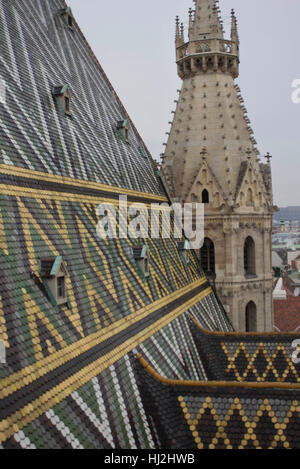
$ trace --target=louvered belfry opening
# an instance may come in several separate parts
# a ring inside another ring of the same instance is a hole
[[[209,238],[205,238],[203,246],[201,249],[201,265],[204,271],[208,276],[212,276],[215,275],[215,249],[214,244]]]
[[[245,275],[247,276],[256,275],[256,269],[255,248],[255,243],[252,237],[248,236],[246,240],[244,246],[244,267]]]
[[[250,301],[247,305],[246,308],[246,332],[256,332],[257,330],[257,308],[254,302]]]

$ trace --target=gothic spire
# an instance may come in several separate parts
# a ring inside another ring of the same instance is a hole
[[[185,41],[184,33],[184,29],[178,18],[176,20],[176,59],[178,67],[178,73],[181,79],[200,74],[214,72],[221,72],[226,74],[230,74],[236,79],[239,74],[239,41],[237,27],[237,21],[234,12],[232,14],[232,41],[225,39],[217,0],[194,0],[195,4],[195,10],[189,9],[188,41]]]
[[[223,38],[223,30],[219,14],[218,0],[194,0],[195,4],[194,34],[194,40],[200,39],[202,35],[208,34],[216,38]]]

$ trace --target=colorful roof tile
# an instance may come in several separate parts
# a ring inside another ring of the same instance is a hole
[[[285,339],[256,339],[252,342],[243,336],[227,339],[214,339],[207,331],[232,332],[230,321],[201,268],[196,252],[188,251],[189,262],[185,262],[176,238],[141,239],[139,257],[146,248],[151,276],[143,278],[132,253],[140,246],[129,238],[101,239],[96,230],[99,221],[98,206],[107,203],[114,207],[118,216],[118,227],[123,227],[128,220],[119,206],[119,196],[127,196],[128,203],[157,204],[168,201],[154,164],[133,124],[73,18],[72,29],[57,13],[68,8],[63,0],[40,0],[14,1],[0,0],[0,74],[6,85],[6,99],[0,102],[0,340],[5,347],[6,363],[0,362],[0,448],[124,448],[201,447],[223,438],[224,445],[247,445],[252,438],[255,446],[295,446],[295,436],[299,430],[297,385],[289,382],[298,380],[298,367],[292,367],[286,355],[290,351],[285,340],[280,358],[271,351]],[[265,374],[256,361],[261,348],[269,355],[269,366],[280,390],[253,389],[228,388],[229,380],[220,391],[212,387],[194,391],[190,383],[208,383],[211,373],[220,374],[231,368],[228,379],[245,375],[245,370]],[[166,405],[165,390],[173,387],[159,384],[162,398],[160,403],[142,375],[144,370],[136,358],[138,352],[163,380],[184,381],[180,396],[173,392]],[[54,305],[46,291],[42,278],[55,275],[62,261],[67,266],[66,285],[68,304]],[[60,112],[52,93],[53,87],[60,87],[64,82],[71,89],[72,115],[67,116]],[[219,434],[216,426],[203,435],[213,420],[208,413],[216,409],[219,427],[225,426],[227,408],[234,405],[228,415],[237,429],[235,441],[229,428]],[[214,352],[212,345],[217,344],[224,368],[214,370],[206,364]],[[118,138],[118,122],[128,120],[128,141]],[[258,432],[253,422],[253,412],[267,413]],[[196,323],[206,331],[200,339],[195,331]],[[197,428],[203,412],[206,416],[206,427]],[[191,419],[196,422],[198,436],[193,435]],[[272,429],[270,436],[265,437],[264,426]],[[185,418],[193,405],[194,418]],[[244,352],[246,359],[241,363],[239,350]],[[288,419],[285,429],[282,423],[286,414]],[[241,421],[249,424],[244,432]],[[152,403],[160,412],[153,413]]]

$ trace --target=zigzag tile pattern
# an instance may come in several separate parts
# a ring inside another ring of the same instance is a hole
[[[123,230],[127,217],[119,206],[119,196],[127,197],[128,203],[142,203],[145,207],[168,202],[150,155],[75,21],[72,32],[56,13],[67,4],[62,0],[0,0],[0,77],[5,86],[5,96],[0,96],[0,336],[6,350],[6,364],[0,364],[0,448],[15,449],[53,448],[129,448],[290,447],[299,447],[299,393],[297,385],[299,369],[290,360],[289,338],[255,339],[240,337],[211,335],[207,332],[232,332],[230,321],[201,269],[196,253],[189,252],[188,262],[179,250],[173,232],[170,239],[164,239],[160,226],[157,238],[139,240],[148,247],[150,276],[145,279],[134,258],[132,249],[137,243],[129,238],[100,239],[96,230],[99,221],[98,204],[111,204],[118,216],[117,228]],[[39,261],[44,258],[62,256],[68,271],[67,283],[68,305],[54,307],[39,272]],[[72,118],[63,115],[52,96],[51,87],[69,84],[72,97]],[[267,381],[272,379],[289,390],[235,388],[239,381]],[[117,121],[129,119],[129,143],[125,142],[116,131]],[[137,359],[141,354],[159,375],[159,379],[152,378]],[[211,389],[204,386],[212,377],[224,383]],[[206,331],[201,337],[195,330],[195,322]],[[229,391],[225,379],[235,379]],[[162,209],[167,215],[170,209],[166,206]]]
[[[190,251],[188,264],[178,250],[176,239],[143,240],[149,250],[150,278],[144,280],[131,254],[129,240],[102,240],[96,235],[97,208],[101,198],[70,192],[47,192],[47,181],[40,179],[39,189],[9,184],[0,183],[0,206],[3,224],[1,234],[1,274],[3,288],[1,294],[3,335],[7,348],[7,365],[1,367],[1,407],[3,418],[0,424],[0,436],[3,443],[15,437],[12,430],[16,425],[22,433],[21,444],[40,445],[31,438],[36,418],[47,429],[57,423],[66,437],[66,445],[83,445],[53,404],[59,401],[75,407],[74,396],[84,409],[94,400],[94,396],[87,402],[78,398],[80,384],[90,387],[100,370],[114,369],[116,363],[137,347],[166,375],[190,379],[205,379],[205,373],[190,331],[188,315],[193,314],[201,322],[211,321],[212,328],[220,323],[230,331],[230,323],[220,309],[209,284],[201,271],[196,255]],[[38,268],[38,259],[61,255],[67,264],[69,275],[67,288],[71,307],[54,308],[44,290]],[[103,417],[100,421],[120,429],[129,418],[121,413],[117,415],[125,419],[114,424]],[[113,447],[135,445],[130,441],[117,442],[115,438],[109,442]],[[99,447],[103,444],[98,438],[87,441],[89,446]],[[14,171],[2,167],[0,171],[4,176]],[[137,395],[131,394],[132,406],[136,406]],[[115,372],[115,382],[123,379],[121,374]],[[83,418],[95,420],[93,411]],[[108,200],[116,203],[108,189]],[[14,183],[20,182],[17,170]],[[29,423],[31,430],[24,438]],[[137,192],[136,197],[145,197]],[[122,389],[129,387],[125,383]]]
[[[123,229],[127,215],[119,210],[119,197],[127,197],[128,203],[158,204],[168,202],[154,165],[132,122],[129,127],[129,143],[125,143],[116,132],[117,121],[128,118],[126,112],[76,24],[72,32],[65,27],[56,11],[66,5],[62,0],[32,0],[11,2],[0,0],[0,74],[6,85],[6,100],[0,102],[0,338],[6,346],[6,364],[0,366],[0,447],[5,448],[149,448],[160,446],[155,422],[148,418],[143,405],[134,367],[135,353],[141,351],[166,376],[185,379],[207,379],[189,327],[189,314],[214,329],[232,329],[201,269],[196,254],[190,251],[188,263],[178,249],[176,238],[163,239],[160,226],[157,239],[142,239],[149,252],[150,278],[144,278],[132,254],[133,241],[128,238],[100,239],[96,230],[99,219],[97,209],[100,203],[115,207],[118,219],[117,229]],[[69,273],[67,280],[68,306],[54,307],[39,274],[40,259],[62,256]],[[68,83],[72,93],[72,119],[63,115],[52,98],[51,87]]]
[[[144,280],[130,251],[131,244],[127,240],[117,239],[108,241],[99,239],[96,232],[98,222],[96,213],[99,200],[95,199],[80,203],[69,193],[61,193],[51,198],[31,189],[29,194],[23,191],[22,187],[8,187],[3,183],[0,187],[0,210],[3,220],[0,250],[2,260],[1,264],[3,321],[5,327],[7,345],[13,342],[16,331],[18,331],[18,343],[13,347],[9,347],[7,355],[9,367],[6,372],[14,372],[48,356],[54,350],[58,351],[85,337],[115,324],[140,310],[147,312],[153,303],[195,282],[205,281],[196,256],[191,251],[188,265],[177,250],[176,239],[145,240],[150,256],[150,280]],[[67,289],[70,300],[70,308],[62,307],[58,317],[57,311],[43,290],[43,285],[38,270],[39,259],[57,256],[61,255],[67,264],[69,272]],[[17,306],[22,312],[18,322],[14,316]],[[230,324],[224,315],[223,325],[228,328]],[[8,272],[14,280],[9,289]],[[209,315],[209,311],[201,310],[203,316]],[[6,195],[10,190],[12,195]],[[216,304],[213,309],[218,310]]]
[[[117,401],[129,384],[123,376],[124,364],[116,365],[121,359],[128,362],[128,352],[138,347],[167,376],[197,379],[205,378],[205,372],[200,360],[189,328],[188,313],[204,321],[208,311],[200,305],[203,298],[209,298],[216,318],[220,316],[211,288],[201,273],[196,256],[191,251],[189,264],[185,264],[174,240],[145,240],[150,254],[150,280],[143,279],[130,254],[128,242],[99,240],[96,233],[97,219],[95,215],[98,201],[78,202],[72,199],[72,194],[59,193],[51,199],[33,191],[29,194],[23,193],[23,187],[4,185],[0,185],[2,218],[1,257],[2,284],[1,299],[2,335],[7,347],[7,365],[1,368],[1,411],[5,417],[0,424],[0,436],[5,447],[13,446],[44,447],[46,441],[49,447],[111,447],[139,447],[148,445],[146,436],[153,433],[145,423],[148,431],[137,428],[136,432],[143,432],[144,440],[118,440],[117,436],[102,439],[103,428],[114,426],[118,429],[127,422],[127,429],[138,421],[123,412],[106,416],[107,406],[103,417],[97,419],[91,405],[96,406],[103,398],[78,390],[82,382],[91,390],[96,378],[107,386],[105,377],[111,370]],[[58,311],[52,305],[44,291],[38,272],[38,258],[61,254],[67,264],[70,276],[67,286],[71,308],[63,307]],[[97,437],[88,429],[79,437],[70,422],[70,407],[76,409],[87,426],[96,424],[99,431]],[[37,425],[53,435],[53,439],[34,438],[44,432],[36,430]],[[131,406],[136,409],[138,394],[132,393],[128,397]],[[24,432],[15,437],[14,426]],[[224,315],[223,321],[230,330],[230,324]],[[83,417],[78,407],[87,411]],[[59,401],[63,402],[56,407],[51,403]],[[104,373],[97,377],[100,368]],[[125,380],[123,385],[118,384],[119,380]],[[134,380],[132,372],[127,375]]]

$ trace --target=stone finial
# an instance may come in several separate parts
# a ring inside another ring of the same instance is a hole
[[[238,51],[239,43],[240,43],[239,39],[238,28],[237,19],[235,13],[235,12],[232,8],[231,14],[232,18],[231,27],[231,40],[235,43],[236,51],[237,53]]]
[[[182,22],[180,26],[181,34],[181,39],[183,42],[184,44],[184,23]]]
[[[200,155],[201,155],[203,159],[206,159],[206,157],[208,153],[206,147],[203,147],[201,153],[200,151]]]
[[[193,11],[191,7],[189,10],[189,38],[191,41],[193,34],[193,28],[194,24],[193,15]]]
[[[180,17],[176,16],[175,21],[175,36],[176,42],[180,40],[180,25],[179,18]]]
[[[269,151],[266,156],[265,154],[265,157],[267,161],[268,164],[272,163],[271,162],[272,157],[273,159],[272,155],[270,155]]]
[[[250,160],[252,155],[252,151],[249,147],[246,152],[248,160]]]

